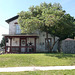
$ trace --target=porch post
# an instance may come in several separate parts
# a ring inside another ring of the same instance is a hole
[[[11,54],[11,50],[12,42],[12,38],[10,38],[10,52]]]
[[[19,40],[19,51],[21,54],[21,37]]]
[[[26,47],[26,54],[27,52],[27,37],[26,40],[26,44],[25,49]]]
[[[34,52],[36,52],[36,38],[34,38],[34,43],[35,47],[34,48]]]
[[[6,47],[6,35],[5,38],[5,54],[7,52]]]

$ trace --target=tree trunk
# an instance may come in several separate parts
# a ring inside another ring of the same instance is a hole
[[[54,41],[54,45],[55,43],[55,36],[53,37]]]
[[[52,53],[50,52],[52,52],[51,47],[49,44],[48,37],[48,32],[46,32],[46,37],[49,49],[48,52]]]
[[[53,38],[54,40],[54,44],[53,42],[52,48],[55,44],[55,36]]]
[[[55,36],[53,37],[54,41],[51,49],[52,50],[56,42],[55,41]]]
[[[52,50],[57,42],[59,42],[59,39],[55,41],[55,35],[53,39],[54,39],[54,42],[51,49]],[[57,46],[57,48],[58,48],[58,47]]]
[[[59,38],[58,45],[58,52],[61,53],[61,40]]]

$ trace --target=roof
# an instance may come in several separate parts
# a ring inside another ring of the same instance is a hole
[[[15,16],[9,19],[6,20],[4,20],[8,23],[18,18],[20,16],[18,15]]]
[[[26,35],[28,34],[24,35],[12,35],[4,34],[1,36],[10,37],[39,37],[37,34],[29,35],[30,34]]]
[[[75,39],[67,38],[64,40],[73,40]]]

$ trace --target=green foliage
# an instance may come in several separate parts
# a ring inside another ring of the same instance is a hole
[[[73,35],[75,32],[75,21],[73,17],[71,17],[68,13],[67,15],[63,9],[62,11],[62,6],[58,3],[51,4],[51,3],[48,4],[44,2],[45,3],[42,3],[38,6],[33,6],[29,8],[29,11],[22,11],[19,13],[19,17],[18,21],[21,27],[22,31],[22,33],[32,33],[36,31],[34,30],[41,29],[39,30],[44,31],[51,34],[59,37],[60,39],[61,40],[62,40],[68,37],[72,37],[75,35]]]
[[[1,47],[5,46],[5,38],[3,37],[1,41]]]
[[[60,40],[62,40],[68,37],[73,38],[74,37],[75,29],[75,23],[74,25],[75,22],[73,17],[72,17],[68,14],[64,15],[62,15],[64,16],[60,18],[59,21],[58,23],[57,21],[57,25],[53,26],[52,27],[49,31],[51,31],[49,32],[56,36],[60,37]]]
[[[3,37],[1,41],[1,47],[5,46],[5,37]],[[8,38],[6,38],[6,42],[8,42]]]
[[[56,19],[57,14],[58,16],[63,14],[64,14],[62,10],[61,11],[62,8],[60,4],[58,3],[53,4],[53,5],[50,3],[48,4],[44,2],[45,3],[41,3],[40,6],[34,6],[36,7],[33,6],[29,8],[29,11],[25,12],[27,11],[22,11],[19,13],[19,17],[18,21],[21,27],[22,31],[22,33],[31,33],[35,31],[37,29],[41,29],[39,30],[45,31],[49,30],[49,26],[50,26],[54,25],[54,21],[55,22],[57,18],[60,19],[57,17]]]
[[[42,25],[42,22],[38,19],[33,17],[31,13],[27,12],[23,12],[23,10],[19,16],[21,17],[19,17],[19,21],[22,31],[22,33],[33,33],[38,27],[39,29],[39,25]]]

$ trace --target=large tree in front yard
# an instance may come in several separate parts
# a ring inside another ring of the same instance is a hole
[[[51,27],[51,30],[50,28],[49,33],[53,34],[54,36],[58,36],[59,38],[59,44],[58,51],[61,52],[60,45],[62,44],[60,44],[62,40],[66,39],[67,38],[74,38],[75,34],[75,21],[74,17],[70,16],[70,14],[64,14],[63,17],[62,17],[58,20],[57,25]]]
[[[49,51],[52,52],[52,50],[50,46],[49,45],[48,37],[48,33],[54,35],[54,40],[56,35],[57,36],[61,39],[60,40],[65,37],[65,38],[69,36],[72,36],[74,32],[75,25],[74,22],[74,18],[67,14],[66,16],[65,11],[63,11],[61,5],[58,3],[50,4],[52,3],[46,4],[48,3],[42,3],[38,6],[33,6],[29,8],[29,11],[21,11],[19,14],[18,23],[20,24],[22,31],[22,33],[32,33],[36,30],[40,30],[46,32],[46,36],[48,44],[49,48],[50,47]]]

